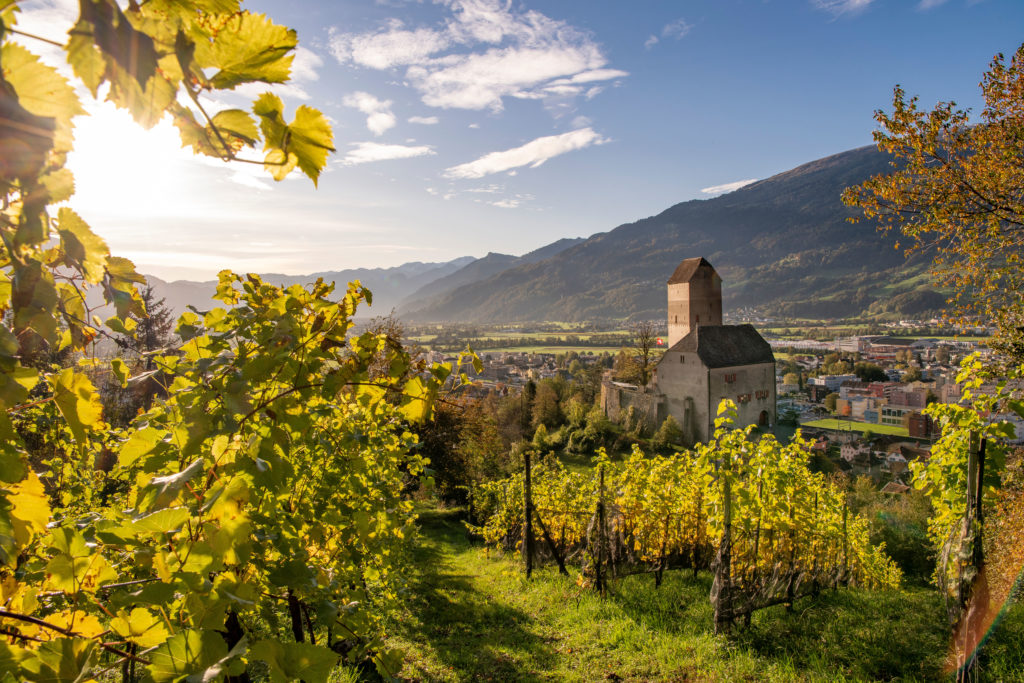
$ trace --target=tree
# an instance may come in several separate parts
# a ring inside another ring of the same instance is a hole
[[[798,385],[800,380],[799,373],[795,372],[789,372],[784,375],[783,379],[783,383],[789,385]]]
[[[845,190],[843,200],[849,205],[859,207],[867,218],[878,219],[883,230],[896,229],[909,242],[908,253],[926,252],[935,256],[931,271],[936,284],[952,289],[950,301],[960,319],[981,316],[983,320],[995,320],[999,330],[994,346],[1018,359],[1024,358],[1024,277],[1021,246],[1024,235],[1024,155],[1020,152],[1024,135],[1024,43],[1007,64],[1002,54],[995,56],[980,85],[985,103],[979,117],[972,121],[968,110],[958,109],[955,102],[941,102],[931,111],[919,109],[917,96],[908,99],[902,87],[895,87],[892,113],[875,112],[880,128],[874,134],[878,148],[894,156],[894,171]]]
[[[836,411],[836,407],[837,401],[840,397],[838,393],[833,392],[827,395],[824,400],[824,406],[830,413],[834,413]]]
[[[145,128],[169,116],[193,152],[243,164],[245,148],[262,149],[260,164],[278,181],[297,169],[316,183],[334,143],[326,116],[302,105],[288,122],[280,97],[264,92],[246,110],[222,107],[219,92],[247,84],[287,82],[297,42],[295,32],[228,0],[83,1],[64,50],[67,70],[52,69],[11,38],[17,29],[17,4],[0,1],[0,252],[0,529],[2,670],[8,680],[110,680],[120,668],[121,680],[247,680],[250,661],[272,680],[325,681],[343,651],[394,679],[401,659],[384,645],[380,628],[384,610],[397,599],[400,557],[414,517],[411,502],[402,498],[402,475],[423,470],[409,425],[425,418],[449,369],[436,366],[415,377],[369,379],[370,359],[384,350],[391,368],[412,363],[405,351],[388,347],[384,335],[352,335],[352,316],[369,293],[357,284],[340,291],[320,279],[307,287],[275,287],[257,277],[222,272],[215,292],[221,307],[183,314],[176,329],[184,345],[152,360],[172,380],[168,394],[122,431],[109,426],[91,377],[79,367],[103,365],[87,355],[99,336],[129,335],[145,314],[133,263],[112,255],[105,243],[66,202],[73,196],[74,179],[64,164],[73,147],[72,118],[85,113],[75,87],[125,108]],[[59,428],[46,435],[54,455],[41,468],[17,434],[17,424],[45,411]],[[30,359],[63,351],[80,355],[81,365],[65,368],[33,367]],[[93,318],[85,289],[98,286],[115,314],[104,322]],[[123,387],[131,381],[132,369],[119,358],[107,366]],[[265,627],[284,619],[291,628]]]
[[[657,340],[657,325],[651,321],[638,321],[630,327],[634,339],[639,375],[640,385],[646,385],[651,377],[652,356]]]
[[[683,430],[673,416],[670,414],[665,419],[655,434],[652,440],[655,447],[664,450],[682,444],[683,434]]]
[[[922,373],[920,368],[916,366],[911,366],[904,374],[902,378],[904,382],[911,382],[918,381],[922,379]]]
[[[854,365],[854,372],[862,382],[883,382],[888,381],[888,377],[883,369],[876,364],[865,362],[861,362]]]

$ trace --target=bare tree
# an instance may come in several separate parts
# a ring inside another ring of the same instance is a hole
[[[651,377],[652,356],[657,340],[657,325],[652,320],[634,322],[629,328],[634,340],[642,385],[646,385]]]

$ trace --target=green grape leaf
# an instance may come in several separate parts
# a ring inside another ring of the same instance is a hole
[[[238,152],[243,146],[254,146],[259,138],[259,130],[255,122],[247,112],[239,109],[228,109],[217,113],[212,118],[213,125],[221,134],[228,146],[231,153]],[[212,128],[208,127],[210,139],[216,139]]]
[[[280,682],[301,680],[307,683],[325,683],[331,671],[337,664],[339,657],[336,653],[327,648],[307,643],[278,641],[274,640],[262,640],[253,644],[250,653],[250,657],[262,660],[268,664],[270,671],[270,679],[275,683]]]
[[[64,254],[65,264],[78,270],[83,274],[86,283],[95,284],[101,280],[105,272],[109,250],[104,240],[94,233],[81,217],[69,208],[63,207],[58,210],[58,232],[61,238],[61,248]]]
[[[178,473],[152,478],[147,488],[145,500],[145,508],[150,509],[164,507],[174,500],[178,493],[184,486],[188,482],[204,470],[204,463],[203,458],[198,458]]]
[[[326,164],[328,154],[333,151],[333,134],[325,116],[319,111],[305,105],[301,105],[297,108],[294,122],[289,126],[290,136],[289,150],[296,155],[299,168],[317,185],[319,175]]]
[[[168,533],[181,527],[192,515],[187,507],[174,507],[164,509],[139,517],[131,523],[130,528],[133,532],[141,534],[151,534]]]
[[[27,400],[29,393],[39,381],[38,371],[33,368],[16,365],[10,369],[0,372],[0,406],[11,408]]]
[[[255,81],[278,83],[286,81],[289,77],[293,56],[288,54],[298,45],[295,30],[273,24],[266,16],[243,11],[233,16],[216,30],[212,41],[201,41],[196,45],[195,60],[203,68],[219,70],[209,79],[214,88],[232,89],[239,84]]]
[[[54,401],[67,423],[80,447],[84,447],[86,441],[87,433],[102,422],[102,405],[97,391],[92,383],[85,375],[75,372],[73,368],[67,368],[51,378],[51,384],[54,394]]]
[[[91,639],[77,638],[60,638],[41,644],[36,653],[37,660],[22,660],[22,665],[25,670],[30,672],[29,680],[45,683],[80,683],[91,679],[90,671],[97,658],[98,650],[97,643]]]
[[[111,361],[111,369],[112,373],[121,387],[126,389],[130,375],[130,369],[126,363],[120,358],[116,358]]]
[[[214,631],[184,630],[174,635],[149,655],[151,663],[147,668],[155,683],[168,683],[188,677],[196,676],[195,681],[215,680],[217,674],[211,671],[221,663],[228,655],[228,648],[222,636]],[[212,677],[206,678],[207,672],[213,673]]]
[[[134,432],[121,446],[119,452],[119,464],[123,467],[129,467],[144,455],[151,453],[164,438],[167,432],[148,426]]]

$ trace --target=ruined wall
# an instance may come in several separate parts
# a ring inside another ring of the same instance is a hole
[[[653,392],[604,380],[601,386],[600,404],[603,412],[610,420],[620,423],[630,408],[633,407],[635,417],[642,420],[648,434],[653,433],[660,425],[659,415],[665,411],[660,406],[665,398]]]

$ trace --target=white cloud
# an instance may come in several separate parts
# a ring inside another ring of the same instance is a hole
[[[923,10],[928,10],[939,6],[945,3],[947,0],[921,0],[918,6],[918,9]]]
[[[510,208],[517,208],[521,203],[519,199],[508,198],[488,203],[496,207],[512,209]]]
[[[366,34],[339,34],[332,28],[329,40],[329,50],[341,64],[351,62],[361,66],[377,69],[386,69],[420,62],[434,54],[447,48],[451,43],[451,38],[444,32],[426,28],[407,30],[400,20],[392,19],[383,31]]]
[[[679,39],[687,35],[692,30],[692,25],[688,24],[684,19],[680,18],[664,26],[661,33],[662,37]]]
[[[439,123],[439,118],[435,116],[424,117],[420,116],[413,116],[408,119],[408,122],[413,124],[428,125],[435,125]]]
[[[419,146],[409,146],[393,144],[384,144],[372,142],[352,143],[351,148],[341,162],[344,165],[348,166],[379,161],[402,159],[431,155],[435,154],[432,147],[423,145]]]
[[[471,129],[478,129],[480,128],[480,124],[478,123],[472,123],[467,126]]]
[[[474,161],[462,164],[446,169],[444,176],[451,178],[473,179],[526,166],[534,168],[542,164],[549,159],[567,152],[598,144],[602,144],[609,141],[590,128],[583,128],[559,135],[541,137],[513,149],[490,153]]]
[[[746,179],[744,180],[736,181],[719,185],[703,188],[699,191],[705,194],[717,195],[734,191],[752,183],[757,182],[758,179]]]
[[[397,120],[391,109],[392,101],[383,101],[368,93],[360,91],[345,96],[343,100],[344,105],[355,109],[367,115],[367,128],[376,135],[380,135],[396,125]]]
[[[678,40],[687,35],[692,30],[692,25],[686,22],[684,19],[680,18],[663,26],[659,36],[654,34],[650,35],[644,43],[644,47],[649,50],[659,43],[662,38],[672,38]]]
[[[405,66],[407,82],[420,93],[423,102],[433,107],[502,110],[504,98],[537,99],[568,98],[584,95],[587,91],[581,84],[607,81],[628,76],[627,72],[606,67],[607,61],[598,45],[584,32],[536,11],[521,11],[500,0],[438,0],[452,13],[442,25],[411,28],[394,18],[377,31],[361,34],[340,34],[332,31],[330,42],[332,54],[342,63],[351,62],[368,68],[383,69]]]
[[[295,50],[291,71],[291,79],[294,81],[315,81],[319,79],[319,75],[316,70],[323,65],[323,59],[318,55],[305,47],[299,46]]]
[[[836,16],[848,13],[855,13],[865,9],[870,5],[873,0],[810,0],[815,7],[829,12]]]

